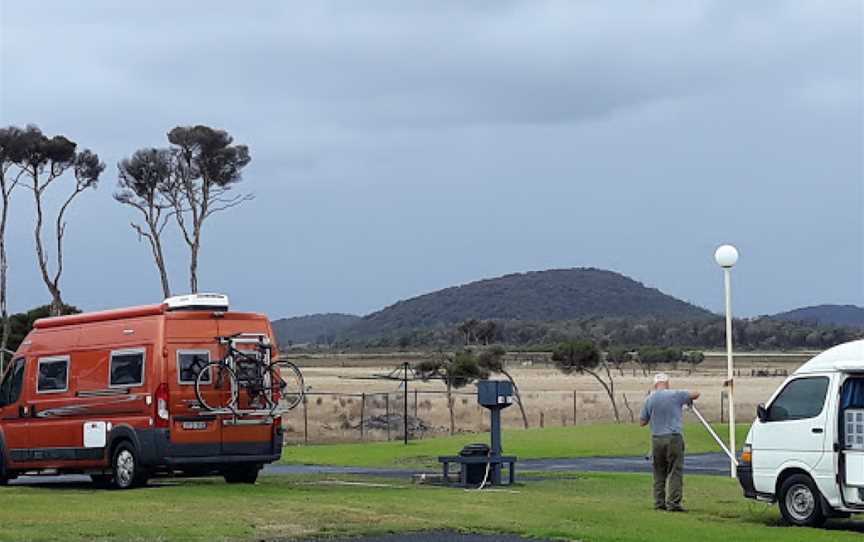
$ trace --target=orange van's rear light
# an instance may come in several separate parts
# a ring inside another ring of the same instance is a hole
[[[156,412],[155,421],[155,427],[160,428],[169,428],[169,389],[167,383],[161,383],[157,389],[155,395],[155,408]]]
[[[752,446],[749,444],[745,444],[742,451],[741,458],[741,463],[752,463]]]

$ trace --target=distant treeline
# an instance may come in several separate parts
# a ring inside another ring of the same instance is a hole
[[[673,321],[653,319],[597,318],[593,319],[545,322],[506,320],[469,320],[457,326],[443,326],[417,330],[365,339],[336,339],[332,346],[339,347],[401,348],[418,347],[428,348],[453,347],[475,344],[503,344],[529,348],[546,349],[563,341],[576,340],[588,340],[600,345],[635,347],[648,345],[687,348],[722,348],[725,343],[725,321],[721,318],[702,319],[691,321]],[[754,350],[823,349],[848,341],[864,337],[864,330],[837,326],[785,321],[763,317],[751,319],[736,319],[733,324],[733,338],[737,348]]]

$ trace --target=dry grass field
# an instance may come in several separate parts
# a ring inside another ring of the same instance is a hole
[[[363,439],[382,440],[387,438],[386,412],[391,412],[390,438],[397,439],[401,434],[402,393],[399,381],[375,380],[368,377],[389,373],[401,362],[416,363],[424,354],[401,353],[365,355],[323,355],[289,356],[302,368],[309,391],[305,425],[302,406],[284,416],[287,442],[334,442],[359,440],[361,415],[365,421]],[[612,410],[603,388],[589,375],[563,375],[545,362],[542,354],[510,354],[508,365],[521,391],[530,426],[549,427],[613,420]],[[813,354],[746,354],[736,357],[736,409],[738,421],[744,422],[753,417],[756,405],[765,401],[784,379],[783,372],[791,373]],[[702,391],[702,398],[696,403],[709,420],[719,420],[725,369],[725,357],[718,353],[708,353],[705,362],[690,374],[686,367],[662,368],[672,376],[673,386]],[[449,417],[443,385],[439,382],[418,382],[410,382],[408,397],[409,415],[418,417],[425,428],[421,437],[448,433]],[[623,421],[630,421],[632,412],[636,418],[650,387],[651,375],[645,376],[637,367],[626,367],[622,373],[613,372],[616,396]],[[477,406],[473,396],[474,386],[467,386],[455,398],[456,431],[471,432],[486,430],[488,421],[485,410]],[[523,423],[517,406],[504,410],[504,426],[520,427]],[[779,376],[750,376],[753,370],[762,370]]]

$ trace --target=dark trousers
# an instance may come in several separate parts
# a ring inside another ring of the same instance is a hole
[[[653,490],[655,508],[680,508],[683,496],[683,483],[684,441],[680,434],[652,436],[653,473],[654,481]]]

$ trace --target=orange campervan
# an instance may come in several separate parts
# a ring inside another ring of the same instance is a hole
[[[227,296],[216,294],[197,294],[166,299],[162,304],[42,319],[38,320],[13,357],[0,380],[0,484],[21,474],[88,473],[97,484],[126,488],[145,483],[148,477],[163,475],[223,475],[228,482],[253,483],[263,465],[280,459],[283,438],[279,413],[294,406],[303,394],[301,373],[290,363],[291,390],[278,374],[275,345],[269,320],[262,314],[229,312]],[[249,372],[261,375],[256,387]]]

